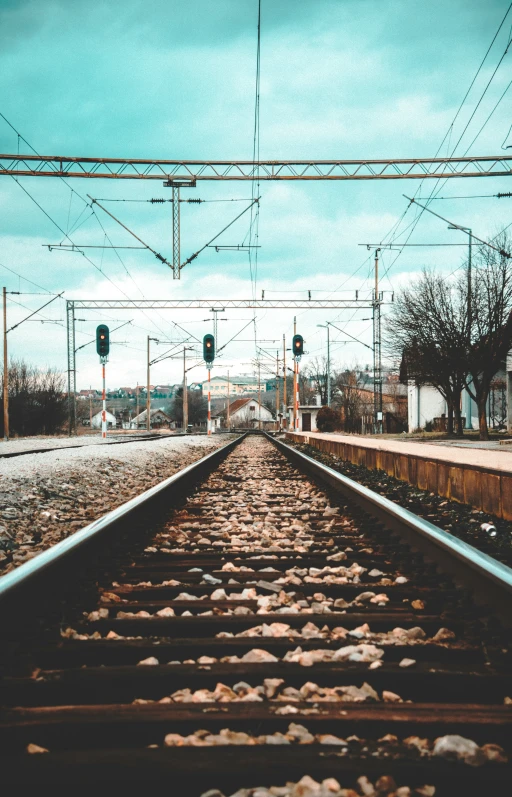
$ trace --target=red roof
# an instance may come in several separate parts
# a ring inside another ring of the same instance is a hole
[[[257,401],[249,396],[248,398],[237,399],[229,404],[230,415],[237,411],[249,402],[254,400],[257,404]],[[220,416],[227,417],[227,408],[215,414],[217,417]]]

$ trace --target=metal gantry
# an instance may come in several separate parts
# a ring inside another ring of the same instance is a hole
[[[374,297],[370,299],[359,299],[358,291],[354,299],[287,299],[283,300],[261,299],[174,299],[140,300],[118,299],[87,299],[67,300],[67,347],[69,411],[69,434],[76,432],[76,417],[75,406],[76,384],[75,313],[76,309],[105,310],[141,309],[146,310],[151,309],[166,310],[210,309],[214,314],[227,309],[271,309],[278,310],[295,309],[314,310],[371,309],[374,317],[374,332],[376,313],[380,325],[380,310],[383,294],[379,294],[379,302],[375,302]],[[380,326],[379,325],[378,338],[380,342]]]
[[[477,156],[389,159],[278,160],[202,160],[104,158],[42,155],[0,154],[0,175],[24,176],[73,177],[108,179],[181,180],[185,181],[212,180],[244,181],[257,179],[261,181],[278,180],[380,180],[501,176],[510,176],[512,172],[512,153],[502,153],[492,156]]]

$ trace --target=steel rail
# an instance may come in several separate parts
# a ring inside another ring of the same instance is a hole
[[[267,435],[277,448],[298,467],[335,488],[366,512],[397,532],[413,546],[439,565],[443,571],[452,575],[456,581],[471,589],[476,601],[490,606],[507,626],[512,625],[512,569],[408,510],[279,440]]]
[[[261,181],[275,180],[380,180],[499,176],[510,176],[512,172],[512,157],[510,153],[488,156],[438,157],[426,158],[390,159],[274,160],[247,161],[243,160],[182,160],[80,157],[54,155],[24,155],[23,154],[0,154],[0,175],[108,179],[142,179],[158,180],[166,177],[170,182],[186,181],[191,184],[199,180],[215,180],[244,181],[257,179]]]
[[[181,499],[185,488],[198,479],[221,460],[245,438],[244,434],[182,469],[168,478],[119,506],[20,566],[4,576],[0,578],[0,605],[42,577],[51,576],[59,570],[73,557],[94,543],[98,544],[127,521],[131,521],[143,510],[152,509],[160,504],[162,498],[178,493]]]

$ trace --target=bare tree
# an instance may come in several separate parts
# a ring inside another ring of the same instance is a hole
[[[321,405],[327,405],[327,380],[328,371],[327,364],[327,358],[323,356],[321,357],[316,357],[310,361],[304,370],[304,372],[312,382],[312,386],[315,392],[321,395]]]
[[[341,423],[343,430],[351,432],[359,432],[361,428],[361,418],[368,413],[367,405],[370,400],[373,405],[373,397],[366,397],[363,385],[363,381],[360,376],[361,370],[357,367],[345,368],[333,374],[333,406],[339,410],[341,418]],[[373,406],[368,412],[373,414]]]
[[[488,439],[487,404],[494,377],[502,368],[508,352],[512,345],[512,259],[507,255],[512,245],[512,240],[505,233],[493,239],[501,251],[497,251],[487,246],[480,246],[474,259],[475,268],[472,282],[470,306],[470,331],[467,358],[467,368],[471,377],[466,387],[478,406],[480,439],[484,440]]]
[[[451,281],[429,270],[424,270],[420,278],[398,293],[386,324],[386,343],[388,351],[396,360],[402,358],[401,376],[403,381],[414,380],[418,384],[432,384],[441,394],[448,404],[448,432],[453,434],[453,419],[455,415],[457,434],[462,435],[463,431],[461,413],[461,393],[467,382],[469,366],[467,362],[468,322],[468,305],[466,284],[465,280]]]
[[[66,419],[67,411],[67,400],[64,390],[64,376],[54,368],[40,369],[21,360],[12,360],[9,365],[8,379],[9,385],[9,415],[11,432],[20,436],[38,434],[54,434],[61,429]]]

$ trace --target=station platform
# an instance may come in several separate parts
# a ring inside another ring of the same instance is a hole
[[[450,499],[464,503],[507,520],[512,520],[512,451],[500,451],[478,448],[460,448],[408,441],[368,438],[351,435],[311,432],[287,432],[286,437],[296,442],[308,444],[324,452],[332,454],[344,460],[373,469],[379,469],[400,480]]]

